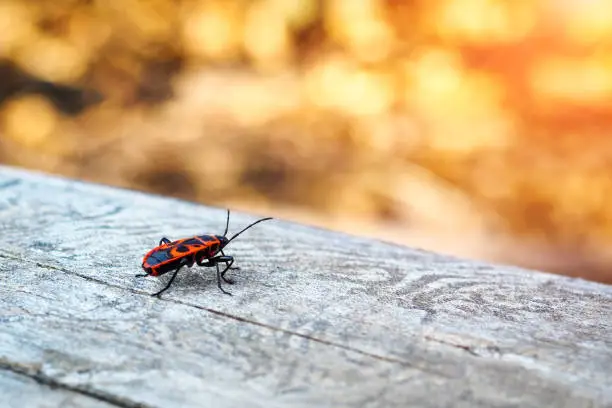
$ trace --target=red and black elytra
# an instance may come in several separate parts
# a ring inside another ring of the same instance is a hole
[[[164,237],[160,240],[159,245],[148,252],[144,257],[142,267],[146,273],[136,275],[136,277],[159,276],[171,271],[175,271],[167,285],[161,290],[151,296],[159,296],[171,286],[180,269],[184,266],[191,267],[195,264],[205,267],[216,267],[218,288],[225,294],[232,295],[221,287],[221,280],[231,285],[234,281],[224,276],[229,269],[240,269],[232,266],[235,259],[231,256],[225,256],[223,250],[231,241],[248,229],[261,222],[273,219],[270,217],[259,219],[228,239],[226,236],[228,231],[230,213],[228,209],[225,231],[223,235],[202,235],[171,241]],[[225,269],[220,272],[219,263],[225,264]]]

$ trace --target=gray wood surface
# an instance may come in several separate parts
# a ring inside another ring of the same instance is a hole
[[[161,288],[169,277],[138,279],[142,257],[163,235],[172,239],[205,233],[223,233],[225,211],[185,202],[0,167],[0,407],[302,407],[612,407],[612,286],[504,266],[494,266],[276,220],[257,225],[226,248],[242,269],[231,273],[237,284],[227,287],[234,296],[222,295],[209,268],[186,269],[160,300],[148,295]],[[254,215],[231,213],[230,234],[258,217]]]

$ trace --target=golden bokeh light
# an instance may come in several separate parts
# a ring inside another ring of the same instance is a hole
[[[87,67],[87,62],[84,54],[81,54],[78,49],[66,41],[61,39],[51,38],[40,36],[20,49],[15,54],[15,60],[22,68],[31,74],[48,81],[65,82],[69,82],[74,81],[82,76]]]
[[[0,58],[9,58],[13,52],[21,46],[27,44],[35,34],[34,19],[33,13],[26,3],[18,0],[5,0],[0,3],[0,31],[3,35],[0,35]]]
[[[290,59],[292,49],[291,40],[289,35],[286,11],[279,2],[271,1],[258,1],[252,3],[247,11],[244,29],[244,45],[246,52],[253,60],[255,65],[261,69],[272,69],[276,68],[280,69],[284,68]]]
[[[222,60],[232,60],[238,57],[241,50],[242,34],[241,36],[242,13],[237,4],[223,1],[209,1],[194,4],[188,3],[184,7],[183,13],[184,19],[182,33],[182,39],[187,52],[193,57],[200,59]]]
[[[4,109],[2,113],[3,131],[10,138],[18,143],[23,145],[28,148],[38,148],[45,144],[52,137],[58,123],[58,116],[53,107],[50,103],[41,97],[32,96],[13,100]]]
[[[409,106],[415,109],[421,108],[430,112],[434,106],[436,109],[445,109],[454,111],[455,105],[453,96],[462,92],[465,74],[460,57],[455,53],[442,49],[423,49],[413,53],[404,66],[407,86],[405,93],[405,98]]]
[[[436,3],[432,8],[439,7],[431,16],[435,23],[437,33],[444,38],[453,39],[460,39],[472,43],[501,43],[520,40],[529,34],[535,24],[537,2],[531,1],[463,0],[444,0]]]
[[[552,14],[559,16],[564,23],[564,32],[570,42],[578,44],[589,45],[595,45],[599,44],[603,41],[612,41],[612,33],[612,7],[608,1],[590,0],[583,1],[577,0],[565,0],[561,1],[549,1],[547,10]]]
[[[379,61],[388,57],[396,44],[394,34],[390,26],[385,23],[383,18],[382,0],[356,0],[352,1],[336,0],[325,1],[325,21],[331,37],[347,48],[355,57],[362,61],[371,62]]]
[[[395,235],[400,242],[418,245],[412,238],[425,235],[435,251],[440,232],[452,237],[456,254],[482,258],[490,243],[504,246],[496,260],[531,266],[528,240],[590,262],[581,272],[550,259],[551,270],[612,282],[612,257],[605,252],[612,241],[612,154],[612,56],[612,2],[592,0],[441,0],[436,2],[385,0],[161,0],[34,1],[0,0],[0,100],[0,158],[7,162],[214,204],[326,217],[328,225],[351,232],[376,231],[379,225],[395,224]],[[465,245],[464,234],[480,237],[476,244]]]
[[[543,103],[550,103],[555,98],[566,102],[571,101],[575,103],[593,103],[612,102],[612,58],[605,56],[579,59],[555,56],[557,57],[543,57],[533,68],[531,78],[531,85],[534,89],[534,94],[541,98]]]
[[[395,92],[390,75],[381,70],[373,70],[359,69],[349,60],[342,58],[331,58],[318,64],[308,75],[306,79],[308,99],[316,106],[341,111],[347,114],[356,116],[381,114],[389,109],[395,98]]]

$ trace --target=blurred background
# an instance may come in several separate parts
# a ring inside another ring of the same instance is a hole
[[[0,163],[264,214],[461,256],[518,265],[612,284],[612,205],[612,41],[612,1],[600,0],[145,0],[0,0]]]

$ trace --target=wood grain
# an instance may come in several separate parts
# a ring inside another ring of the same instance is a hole
[[[0,167],[0,383],[0,402],[9,406],[62,406],[62,398],[74,398],[75,406],[162,407],[404,407],[409,406],[432,407],[597,407],[612,406],[612,286],[504,266],[494,266],[276,220],[257,225],[226,248],[242,269],[231,274],[237,282],[228,288],[235,296],[225,296],[217,288],[214,274],[207,268],[186,269],[161,299],[148,296],[163,286],[169,277],[139,279],[141,257],[165,235],[170,239],[204,233],[223,233],[225,211],[186,202]],[[232,213],[230,234],[255,219],[255,215]]]

